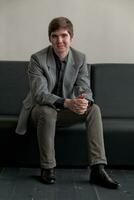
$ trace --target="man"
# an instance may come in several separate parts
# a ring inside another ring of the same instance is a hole
[[[87,133],[87,140],[89,160],[89,165],[91,166],[90,183],[100,185],[109,188],[117,189],[120,184],[113,180],[105,171],[104,167],[107,163],[104,146],[102,122],[100,110],[98,106],[93,103],[92,93],[90,88],[90,84],[86,62],[84,54],[77,51],[71,47],[73,36],[73,26],[70,20],[64,17],[59,17],[54,19],[50,22],[48,30],[49,40],[51,45],[40,51],[32,55],[28,69],[30,87],[30,91],[23,103],[23,107],[21,112],[16,132],[23,135],[26,132],[28,119],[37,127],[37,135],[40,155],[41,175],[41,180],[45,183],[54,183],[56,179],[54,169],[56,165],[54,144],[55,130],[56,126],[67,126],[85,119]]]

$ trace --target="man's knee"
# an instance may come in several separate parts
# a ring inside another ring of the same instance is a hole
[[[45,116],[49,119],[53,119],[57,118],[57,111],[53,108],[49,106],[38,106],[38,109],[39,115]]]
[[[87,119],[94,117],[93,118],[95,117],[96,119],[96,117],[99,118],[97,117],[101,118],[101,112],[99,106],[97,104],[93,104],[89,109],[87,113]]]
[[[98,113],[100,113],[100,108],[97,104],[93,104],[91,108],[93,111],[93,112]]]

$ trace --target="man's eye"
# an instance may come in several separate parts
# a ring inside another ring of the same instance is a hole
[[[52,35],[53,40],[54,39],[58,37],[56,35]]]
[[[67,34],[63,34],[62,36],[63,38],[67,37]]]

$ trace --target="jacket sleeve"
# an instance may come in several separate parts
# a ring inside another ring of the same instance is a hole
[[[55,96],[57,95],[52,94],[49,88],[48,80],[47,71],[44,70],[41,66],[37,57],[37,56],[33,55],[35,56],[31,56],[31,59],[28,68],[28,74],[30,86],[30,89],[33,101],[38,104],[40,105],[44,105],[47,104],[53,106],[54,106],[53,104],[56,100],[60,98],[61,97]]]
[[[79,69],[77,78],[75,83],[74,90],[74,96],[77,96],[81,94],[82,93],[86,93],[86,99],[93,102],[94,100],[93,101],[93,96],[92,91],[90,87],[90,70],[88,70],[85,57],[84,55],[83,63],[80,67]]]

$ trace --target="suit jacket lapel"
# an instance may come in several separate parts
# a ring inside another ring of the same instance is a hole
[[[55,84],[56,80],[56,65],[53,53],[52,47],[50,46],[47,57],[47,65],[50,78],[52,86],[52,88]]]
[[[68,59],[66,67],[64,74],[63,81],[63,96],[66,96],[68,92],[68,86],[69,88],[71,83],[72,84],[76,74],[76,69],[77,71],[75,64],[71,49],[69,51]]]

